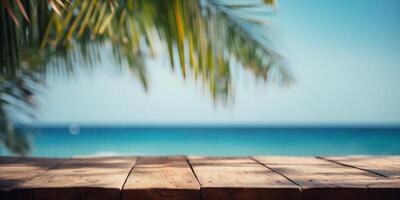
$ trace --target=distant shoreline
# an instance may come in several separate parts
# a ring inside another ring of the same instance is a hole
[[[83,124],[79,125],[80,129],[289,129],[301,129],[305,130],[310,129],[359,129],[379,129],[396,130],[400,130],[400,125],[93,125]],[[36,125],[34,126],[30,125],[26,125],[26,127],[37,129],[67,129],[72,125],[62,124],[54,124],[50,125]]]

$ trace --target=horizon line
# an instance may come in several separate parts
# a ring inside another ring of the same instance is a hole
[[[348,128],[383,129],[400,129],[400,124],[100,124],[78,123],[60,123],[58,124],[21,124],[27,127],[36,128],[68,128],[72,126],[77,126],[81,128],[294,128],[292,129],[299,128]]]

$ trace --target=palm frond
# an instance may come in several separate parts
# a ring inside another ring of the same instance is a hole
[[[16,134],[13,124],[12,112],[35,106],[30,102],[36,91],[26,85],[41,85],[49,74],[70,77],[86,71],[90,72],[98,67],[104,54],[112,55],[115,70],[122,71],[127,70],[141,82],[145,90],[150,89],[147,74],[146,58],[157,55],[157,47],[165,48],[172,69],[180,76],[186,79],[192,78],[206,89],[215,102],[226,104],[234,97],[234,81],[231,73],[238,67],[245,69],[256,77],[268,83],[274,80],[280,84],[290,83],[293,79],[286,65],[285,60],[276,50],[276,44],[268,25],[269,21],[268,17],[274,14],[277,5],[275,0],[263,1],[259,0],[243,1],[229,0],[172,0],[168,1],[150,0],[129,1],[125,0],[77,0],[19,1],[1,0],[0,15],[0,57],[1,61],[0,80],[0,120],[1,142],[17,153],[24,154],[20,147],[27,147],[23,139],[18,143],[13,138],[21,138],[23,128]]]

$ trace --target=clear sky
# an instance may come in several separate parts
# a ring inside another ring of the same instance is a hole
[[[90,124],[106,124],[157,125],[161,124],[178,125],[205,124],[253,124],[276,125],[362,124],[371,125],[377,124],[400,125],[400,0],[343,0],[339,1],[325,0],[280,0],[279,12],[270,19],[278,37],[279,50],[287,59],[292,73],[296,81],[289,87],[282,87],[258,83],[243,71],[234,72],[235,92],[235,100],[227,107],[215,105],[209,95],[199,84],[192,80],[184,80],[176,73],[172,72],[168,66],[168,60],[163,56],[147,61],[150,83],[149,91],[145,92],[136,77],[129,74],[110,73],[107,69],[97,70],[92,74],[69,79],[62,79],[58,77],[50,77],[47,86],[38,98],[39,104],[36,122],[42,124],[67,124],[71,123]],[[108,66],[112,63],[105,61],[101,65]]]

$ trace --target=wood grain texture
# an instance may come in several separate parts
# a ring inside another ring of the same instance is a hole
[[[340,163],[346,165],[373,172],[391,178],[400,178],[400,156],[349,156],[345,157],[323,157],[323,159],[325,159]]]
[[[312,199],[322,199],[326,200],[347,199],[351,200],[358,199],[362,200],[370,198],[367,189],[367,183],[373,182],[381,177],[371,173],[361,170],[340,165],[320,159],[309,157],[266,157],[262,156],[254,158],[275,171],[287,177],[302,187],[302,198],[307,200]]]
[[[32,158],[13,157],[0,157],[0,199],[5,200],[10,198],[10,190],[30,179],[44,172],[50,168],[58,164],[63,161],[60,159]]]
[[[49,170],[45,173],[41,174],[22,184],[14,191],[12,193],[12,199],[22,200],[51,199],[63,200],[88,199],[94,199],[98,200],[103,199],[120,199],[122,187],[136,159],[135,157],[104,157],[100,158],[77,158],[66,160],[58,166]]]
[[[274,200],[281,199],[283,200],[300,199],[300,192],[299,187],[287,180],[286,178],[279,175],[249,158],[240,158],[236,157],[227,158],[189,157],[189,161],[200,183],[202,199],[213,200],[251,200],[255,199],[260,200],[265,199]]]
[[[131,173],[130,174],[124,187],[122,197],[127,200],[132,199],[143,200],[147,199],[158,200],[196,200],[200,199],[200,186],[189,165],[185,157],[173,156],[175,157],[139,157]]]
[[[186,157],[173,157],[118,157],[59,159],[33,158],[0,157],[0,200],[77,199],[144,199],[167,200],[194,199],[242,200],[265,199],[322,199],[327,200],[334,199],[355,200],[359,199],[378,200],[400,200],[399,157],[332,157],[324,158],[302,157],[267,157],[263,156],[251,158],[235,157],[190,157],[187,161]]]
[[[346,166],[357,168],[363,170],[368,171],[385,176],[371,182],[366,182],[369,192],[371,199],[379,199],[396,200],[400,199],[400,156],[348,156],[344,157],[324,157],[322,158],[330,161],[342,164]]]

